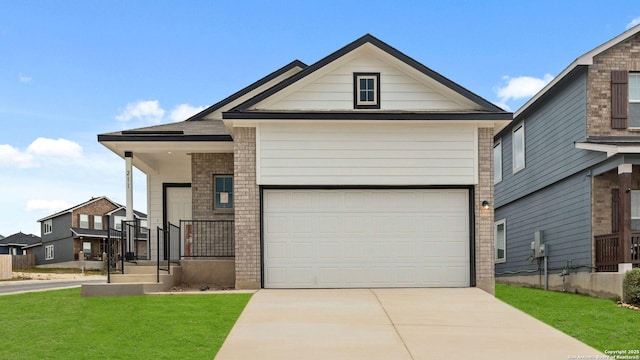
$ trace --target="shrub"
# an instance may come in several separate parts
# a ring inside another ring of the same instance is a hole
[[[627,272],[625,275],[623,282],[623,296],[626,303],[636,304],[640,304],[640,268],[636,268]]]

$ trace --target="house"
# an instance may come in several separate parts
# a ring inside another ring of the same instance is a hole
[[[21,255],[27,254],[25,248],[41,242],[40,237],[33,234],[25,234],[21,232],[17,233],[0,239],[0,254]]]
[[[512,115],[397,50],[373,36],[367,34],[309,66],[296,60],[182,122],[97,135],[99,142],[127,161],[128,174],[133,165],[147,175],[149,225],[167,231],[175,227],[177,252],[184,277],[195,271],[195,262],[200,273],[229,271],[234,288],[466,287],[475,286],[493,293],[493,215],[492,152],[493,136],[511,121]],[[152,258],[163,244],[152,231],[150,240]]]
[[[640,92],[640,27],[636,26],[579,57],[515,113],[513,122],[494,137],[494,153],[496,274],[498,282],[517,283],[580,292],[607,297],[621,295],[622,272],[639,265],[640,233]]]
[[[72,267],[83,266],[101,268],[103,264],[103,255],[107,250],[107,240],[110,232],[113,237],[119,239],[123,230],[123,226],[127,227],[125,207],[102,195],[67,209],[38,220],[41,225],[42,243],[32,249],[38,266]],[[140,257],[146,256],[148,247],[147,233],[143,230],[138,230],[134,247],[138,249]],[[146,229],[146,214],[135,211],[136,229]],[[114,254],[121,253],[114,248]],[[82,259],[79,253],[83,254]],[[79,260],[83,260],[82,265]]]

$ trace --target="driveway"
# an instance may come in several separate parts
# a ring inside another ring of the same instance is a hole
[[[330,290],[260,290],[253,296],[217,355],[215,360],[248,359],[399,359],[564,359],[600,355],[597,351],[559,331],[515,309],[477,288],[455,289],[366,289]]]

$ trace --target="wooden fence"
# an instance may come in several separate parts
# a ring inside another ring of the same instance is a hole
[[[34,267],[35,267],[35,255],[31,254],[27,255],[12,255],[12,267],[14,270],[19,269],[30,269]]]

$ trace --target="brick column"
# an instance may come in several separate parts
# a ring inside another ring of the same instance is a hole
[[[259,191],[256,181],[256,128],[234,128],[234,187],[235,227],[235,257],[236,289],[259,289],[261,285],[260,246],[260,206]]]
[[[493,128],[478,128],[478,184],[475,185],[475,254],[476,286],[481,289],[491,294],[494,294],[495,285],[494,272],[494,236],[493,232],[494,214],[493,181]],[[489,209],[483,209],[481,203],[486,200],[490,205]]]

